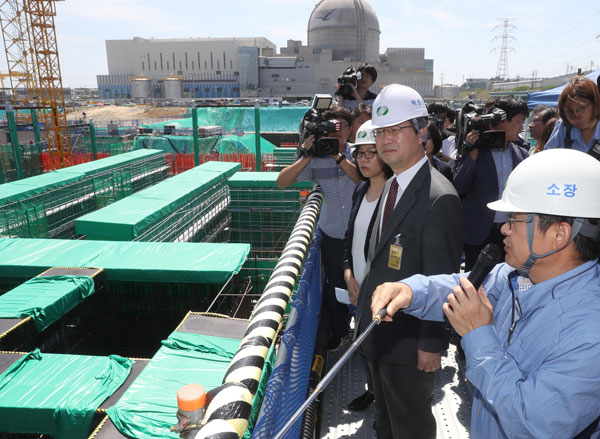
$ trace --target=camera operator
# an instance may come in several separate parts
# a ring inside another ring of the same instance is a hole
[[[299,148],[300,156],[296,162],[280,171],[276,182],[279,187],[285,188],[298,181],[312,181],[318,183],[323,190],[324,198],[318,225],[322,233],[321,250],[321,258],[330,287],[326,294],[327,298],[323,303],[320,321],[326,325],[330,323],[332,335],[328,343],[328,349],[335,350],[348,340],[348,331],[349,315],[347,306],[338,302],[335,296],[335,287],[346,289],[343,268],[343,245],[352,205],[352,197],[356,184],[362,180],[356,166],[351,159],[351,151],[347,142],[352,121],[351,113],[343,107],[334,107],[322,113],[324,121],[335,121],[340,129],[328,135],[338,140],[338,153],[327,156],[315,156],[313,151],[316,147],[314,134],[307,136]],[[322,331],[328,333],[328,327]]]
[[[377,94],[373,93],[369,89],[375,82],[377,78],[377,71],[375,67],[367,63],[362,63],[355,72],[352,66],[346,69],[342,75],[338,79],[338,84],[336,84],[336,93],[338,96],[338,106],[341,106],[351,111],[360,103],[365,103],[372,106]]]
[[[509,175],[516,166],[528,156],[528,150],[514,144],[523,128],[524,122],[529,113],[526,103],[513,95],[497,99],[491,112],[501,109],[505,114],[505,119],[497,123],[492,122],[491,128],[502,138],[500,131],[504,133],[504,142],[491,146],[487,136],[481,135],[479,130],[472,130],[466,134],[463,153],[457,161],[453,183],[463,201],[465,241],[464,249],[465,257],[465,270],[469,271],[473,266],[480,252],[487,243],[496,243],[502,248],[503,237],[500,231],[508,216],[502,212],[492,211],[486,205],[499,198]]]
[[[356,142],[356,135],[360,127],[367,121],[371,120],[372,116],[372,108],[370,105],[363,103],[359,103],[352,111],[352,121],[349,137],[349,142],[354,143]]]

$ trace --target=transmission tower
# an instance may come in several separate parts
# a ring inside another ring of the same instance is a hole
[[[493,28],[493,32],[502,29],[502,35],[499,35],[492,39],[492,41],[496,41],[501,40],[501,47],[495,47],[492,51],[500,50],[500,55],[497,68],[496,77],[507,80],[509,79],[508,64],[508,53],[516,51],[513,47],[509,47],[508,43],[516,40],[516,38],[508,34],[517,28],[509,22],[516,19],[507,18],[497,20],[503,21],[503,25],[498,25]]]

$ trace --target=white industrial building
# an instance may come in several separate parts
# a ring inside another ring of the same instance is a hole
[[[381,55],[379,49],[380,31],[378,19],[372,7],[365,0],[322,0],[316,5],[309,19],[306,46],[301,41],[289,40],[278,55],[276,45],[263,37],[249,38],[146,39],[137,37],[130,40],[106,40],[108,75],[98,75],[98,87],[101,98],[164,98],[168,99],[228,97],[273,97],[294,98],[309,97],[316,93],[333,93],[337,77],[350,65],[358,66],[363,61],[373,64],[378,72],[378,79],[371,89],[377,93],[386,84],[397,82],[413,87],[424,96],[433,96],[433,60],[425,59],[424,48],[389,48]]]

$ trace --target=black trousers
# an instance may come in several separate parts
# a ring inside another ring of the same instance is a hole
[[[465,272],[471,271],[480,253],[488,243],[493,243],[498,245],[502,252],[502,257],[501,262],[503,262],[505,254],[503,243],[504,236],[500,231],[502,224],[494,223],[491,231],[488,236],[484,241],[484,242],[478,245],[474,245],[464,244],[465,262]]]
[[[340,303],[336,300],[335,293],[335,287],[346,289],[342,264],[343,258],[343,239],[332,238],[322,232],[321,251],[321,258],[325,273],[328,280],[329,286],[328,290],[325,292],[321,314],[321,322],[325,324],[329,323],[330,332],[333,336],[342,337],[348,335],[349,315],[348,306]]]
[[[378,439],[436,439],[436,422],[431,409],[433,397],[435,374],[418,371],[416,365],[399,365],[368,360],[368,364],[375,394],[376,422],[375,428]]]

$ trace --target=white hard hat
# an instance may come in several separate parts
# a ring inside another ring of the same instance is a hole
[[[573,149],[553,149],[540,152],[521,162],[510,174],[503,192],[501,200],[487,204],[490,209],[505,212],[533,213],[583,218],[600,218],[600,162],[588,154]]]
[[[361,145],[376,144],[375,135],[374,137],[373,128],[370,119],[361,125],[357,131],[355,140],[357,141],[349,145],[355,148]]]
[[[372,127],[377,128],[386,127],[396,125],[405,121],[413,119],[427,117],[428,112],[424,102],[420,94],[415,90],[406,86],[398,84],[390,84],[384,88],[374,101],[372,113]]]

